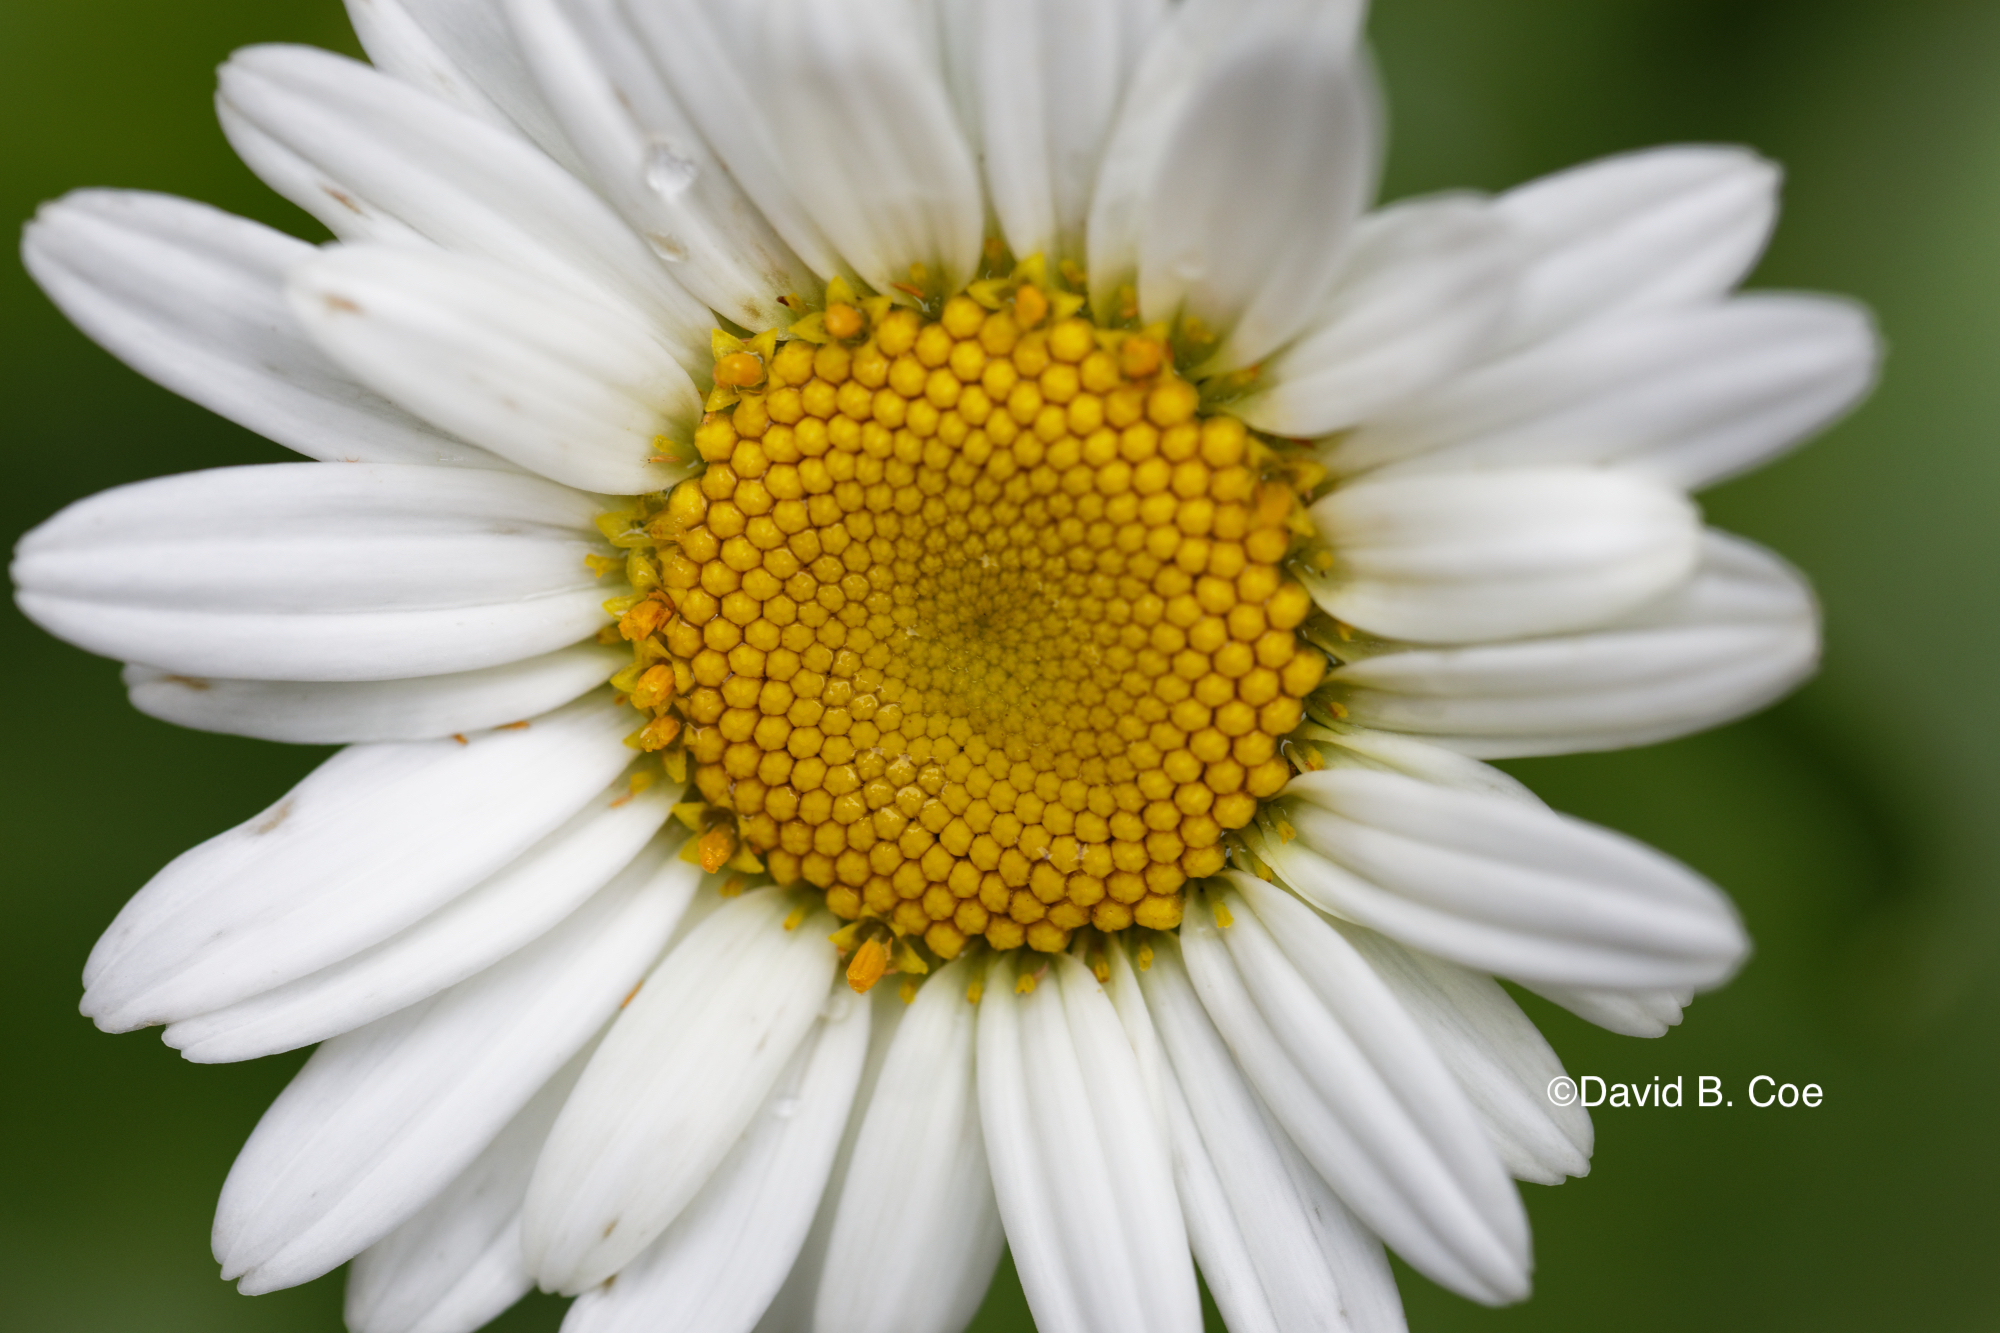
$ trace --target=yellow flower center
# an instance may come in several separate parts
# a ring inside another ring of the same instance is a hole
[[[1160,340],[1050,317],[1045,293],[1026,285],[984,304],[959,295],[930,323],[911,310],[832,304],[811,340],[721,356],[716,382],[739,401],[707,417],[695,440],[709,466],[648,519],[662,546],[655,588],[620,625],[637,646],[631,701],[656,715],[639,742],[654,749],[683,737],[703,800],[727,813],[778,882],[816,885],[839,917],[879,921],[950,959],[977,935],[996,948],[1063,949],[1076,928],[1176,927],[1184,882],[1222,869],[1224,833],[1246,825],[1291,774],[1278,748],[1326,666],[1294,636],[1311,603],[1281,572],[1301,500],[1290,480],[1252,465],[1265,452],[1233,417],[1200,415],[1196,388],[1175,376]]]

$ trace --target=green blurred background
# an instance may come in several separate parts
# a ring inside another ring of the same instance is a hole
[[[1380,0],[1373,26],[1395,113],[1390,196],[1463,186],[1497,189],[1596,155],[1666,141],[1748,142],[1789,168],[1788,216],[1756,284],[1853,292],[1877,309],[1892,349],[1884,389],[1858,416],[1799,456],[1704,498],[1714,520],[1775,546],[1813,574],[1828,606],[1829,664],[1816,684],[1767,715],[1717,733],[1645,751],[1512,765],[1555,805],[1649,838],[1730,888],[1760,945],[1746,973],[1659,1043],[1616,1038],[1529,1000],[1571,1071],[1631,1080],[1719,1074],[1736,1091],[1757,1073],[1826,1088],[1820,1110],[1600,1111],[1594,1175],[1553,1189],[1525,1186],[1540,1255],[1537,1294],[1524,1308],[1486,1312],[1403,1274],[1415,1330],[2000,1328],[1996,1041],[2000,1034],[2000,816],[2000,524],[2000,3],[1976,0]],[[261,809],[323,753],[171,730],[127,708],[113,666],[43,637],[9,607],[0,615],[5,751],[0,949],[0,1325],[43,1333],[338,1329],[339,1276],[252,1301],[217,1281],[208,1251],[209,1211],[236,1148],[300,1058],[191,1067],[149,1035],[103,1037],[75,1012],[82,958],[123,900],[173,854]],[[353,49],[338,0],[4,0],[0,29],[0,217],[25,221],[38,201],[84,185],[180,191],[312,236],[311,223],[263,190],[227,151],[210,115],[211,69],[236,45],[274,39]],[[77,497],[162,472],[283,458],[282,451],[144,382],[68,328],[11,261],[0,265],[0,468],[5,542]],[[979,1326],[986,1333],[1029,1327],[1017,1287],[1003,1274]],[[508,1330],[554,1329],[561,1303],[537,1297],[502,1322]]]

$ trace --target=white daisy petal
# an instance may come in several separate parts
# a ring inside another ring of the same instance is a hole
[[[414,1007],[323,1044],[266,1113],[230,1172],[218,1207],[213,1246],[225,1274],[252,1295],[304,1282],[333,1268],[401,1226],[472,1162],[542,1086],[611,1016],[659,951],[688,902],[689,886],[682,876],[664,876],[619,895],[601,895],[541,940],[490,969]]]
[[[1554,468],[1364,479],[1337,489],[1311,507],[1311,519],[1340,562],[1330,575],[1306,580],[1316,602],[1336,618],[1379,635],[1421,643],[1460,643],[1543,635],[1593,627],[1627,614],[1673,590],[1693,572],[1700,550],[1700,522],[1694,507],[1675,491],[1641,478],[1595,470]]]
[[[669,859],[683,839],[672,835],[646,847],[667,819],[674,796],[663,783],[632,797],[622,780],[505,868],[405,930],[335,964],[227,1006],[173,1023],[162,1039],[195,1063],[219,1063],[250,1059],[308,1045],[354,1029],[425,998],[480,971],[540,937],[600,890],[618,895],[669,870],[693,883],[699,868]]]
[[[1138,978],[1172,1068],[1164,1082],[1173,1122],[1177,1180],[1193,1246],[1203,1275],[1232,1333],[1283,1333],[1295,1329],[1355,1330],[1359,1333],[1390,1333],[1404,1329],[1400,1298],[1380,1242],[1363,1228],[1302,1159],[1252,1091],[1193,989],[1175,942],[1160,941],[1149,969]]]
[[[1111,312],[1120,308],[1119,287],[1138,284],[1144,233],[1152,221],[1155,194],[1192,103],[1204,92],[1224,54],[1249,45],[1283,39],[1308,18],[1319,21],[1318,35],[1331,46],[1353,49],[1365,8],[1355,0],[1320,5],[1308,0],[1190,0],[1176,5],[1145,48],[1103,153],[1088,217],[1090,295],[1094,309]]]
[[[1438,472],[1526,466],[1612,464],[1681,489],[1699,489],[1765,463],[1847,413],[1872,388],[1880,352],[1871,318],[1860,305],[1824,297],[1755,294],[1716,304],[1670,309],[1594,325],[1480,367],[1406,408],[1365,424],[1325,455],[1336,471],[1349,473],[1387,464],[1396,472]]]
[[[215,679],[172,674],[131,664],[122,673],[134,707],[148,715],[187,728],[300,744],[338,744],[435,739],[514,723],[550,711],[599,686],[631,660],[630,650],[587,642],[514,663],[449,675],[366,682],[304,682]]]
[[[712,316],[671,279],[652,253],[590,188],[522,140],[357,62],[307,47],[253,47],[236,53],[221,71],[220,107],[226,132],[247,126],[321,177],[318,187],[301,191],[297,179],[268,181],[346,240],[382,240],[380,228],[354,228],[358,209],[392,218],[401,227],[453,251],[486,258],[612,306],[630,306],[654,326],[688,366],[707,366]]]
[[[1250,1082],[1308,1161],[1362,1220],[1426,1276],[1471,1299],[1497,1305],[1526,1297],[1530,1264],[1525,1214],[1465,1095],[1391,992],[1336,932],[1296,899],[1246,876],[1229,875],[1235,887],[1192,901],[1179,937],[1194,987]]]
[[[551,1290],[576,1293],[604,1281],[650,1246],[694,1199],[770,1092],[824,1006],[835,968],[831,918],[818,912],[784,929],[792,897],[775,888],[742,896],[701,923],[652,974],[602,1045],[553,1132],[530,1189],[523,1231],[530,1270]]]
[[[835,1213],[810,1326],[818,1333],[956,1333],[970,1321],[990,1283],[1004,1240],[980,1128],[975,1063],[978,1009],[966,996],[977,966],[958,961],[928,979],[910,1004],[868,1102]]]
[[[1142,319],[1159,320],[1182,314],[1223,339],[1212,364],[1215,370],[1247,365],[1265,357],[1307,326],[1338,272],[1345,243],[1375,187],[1378,145],[1370,98],[1354,67],[1352,29],[1346,5],[1333,5],[1260,30],[1251,27],[1223,47],[1182,110],[1146,196],[1138,248],[1137,292]]]
[[[1258,429],[1293,437],[1321,436],[1357,425],[1462,368],[1492,340],[1506,316],[1515,257],[1515,238],[1484,200],[1449,197],[1400,205],[1377,212],[1360,223],[1329,298],[1298,341],[1262,367],[1255,396],[1229,409]]]
[[[534,1286],[519,1252],[519,1215],[530,1174],[552,1124],[594,1047],[586,1047],[540,1090],[466,1170],[426,1206],[382,1240],[356,1256],[348,1273],[344,1316],[351,1333],[473,1333],[522,1298]]]
[[[1541,179],[1501,197],[1498,210],[1519,232],[1535,257],[1521,284],[1510,331],[1511,341],[1524,344],[1605,317],[1697,303],[1724,295],[1746,276],[1762,252],[1776,221],[1779,172],[1775,165],[1741,148],[1674,146],[1612,157]]]
[[[1594,1024],[1621,1035],[1648,1038],[1662,1037],[1682,1020],[1682,1012],[1693,999],[1693,989],[1595,989],[1523,983],[1526,988]]]
[[[1594,1136],[1588,1112],[1579,1105],[1557,1105],[1547,1093],[1552,1081],[1564,1075],[1563,1065],[1537,1029],[1501,987],[1489,977],[1407,949],[1370,930],[1335,925],[1391,989],[1465,1091],[1485,1125],[1504,1164],[1516,1178],[1552,1186],[1588,1173]]]
[[[879,291],[914,281],[910,265],[920,264],[940,292],[955,293],[972,277],[979,261],[984,213],[976,167],[944,87],[935,40],[922,10],[904,0],[837,0],[808,6],[771,5],[763,13],[763,55],[772,139],[802,202],[851,269]]]
[[[511,130],[515,128],[512,119],[480,88],[478,80],[460,66],[425,28],[404,0],[346,0],[345,7],[356,37],[373,67],[421,89],[491,124]]]
[[[693,459],[692,433],[702,414],[701,394],[652,327],[619,307],[605,305],[485,260],[432,251],[344,245],[293,270],[287,292],[297,319],[327,354],[361,380],[416,415],[455,433],[481,440],[496,453],[566,485],[615,495],[664,490],[688,475],[688,465],[653,460],[665,455]]]
[[[434,430],[351,379],[304,336],[282,298],[284,274],[315,251],[301,240],[195,202],[134,191],[90,190],[42,206],[23,237],[23,260],[30,273],[69,318],[106,349],[155,382],[247,428],[312,458],[342,461],[451,464],[506,469],[506,462]]]
[[[1529,788],[1501,770],[1434,743],[1342,722],[1329,726],[1310,724],[1299,733],[1299,740],[1312,743],[1323,760],[1335,764],[1357,765],[1406,775],[1445,787],[1488,794],[1542,808],[1546,805]]]
[[[973,0],[966,46],[972,61],[986,181],[1003,236],[1017,257],[1043,253],[1052,261],[1086,262],[1085,225],[1097,166],[1134,59],[1132,3],[1121,0]]]
[[[813,272],[827,278],[842,270],[841,257],[801,192],[777,146],[777,109],[770,96],[761,31],[768,0],[745,0],[721,7],[702,0],[620,0],[619,8],[715,154],[780,237]]]
[[[693,295],[747,328],[758,330],[788,323],[792,317],[779,298],[813,288],[811,273],[768,225],[706,143],[671,88],[652,65],[614,0],[507,0],[506,13],[542,91],[603,192]]]
[[[583,560],[603,548],[591,521],[609,502],[537,478],[482,470],[383,465],[279,464],[182,474],[116,488],[72,505],[21,539],[11,567],[18,603],[31,620],[86,650],[187,676],[274,680],[374,680],[453,673],[517,661],[568,646],[606,624],[602,590]]]
[[[836,994],[827,1006],[827,1017],[805,1041],[739,1140],[696,1197],[654,1245],[617,1273],[615,1281],[581,1294],[563,1323],[565,1333],[749,1333],[786,1277],[812,1223],[845,1128],[869,1045],[871,1004],[851,994]]]
[[[1472,647],[1389,653],[1340,666],[1330,676],[1349,718],[1370,727],[1421,734],[1467,754],[1490,758],[1597,750],[1652,743],[1724,723],[1766,706],[1811,674],[1819,657],[1818,612],[1810,587],[1796,571],[1752,543],[1711,531],[1704,534],[1701,566],[1686,586],[1640,613],[1587,634]]]
[[[346,0],[346,8],[365,52],[375,67],[496,125],[520,130],[571,173],[584,177],[581,161],[530,73],[525,52],[496,6],[483,0]]]
[[[598,794],[632,757],[620,741],[630,718],[592,696],[518,731],[482,733],[465,739],[349,748],[328,761],[264,814],[177,857],[127,904],[96,946],[85,969],[83,1012],[111,1032],[212,1012],[350,957],[415,923],[515,860]]]
[[[982,1125],[998,1203],[1036,1325],[1047,1333],[1199,1330],[1200,1311],[1181,1213],[1172,1193],[1171,1155],[1129,1042],[1103,989],[1081,962],[1065,954],[1049,959],[1040,983],[1024,996],[1016,992],[1021,960],[1006,954],[990,970],[979,1010],[978,1077]]]
[[[1465,966],[1534,984],[1603,988],[1714,987],[1728,978],[1747,955],[1748,943],[1733,907],[1718,889],[1679,863],[1623,836],[1523,802],[1442,788],[1391,773],[1344,768],[1299,776],[1285,789],[1286,815],[1298,834],[1293,840],[1253,833],[1261,852],[1286,883],[1319,908]]]
[[[854,1150],[880,1077],[906,1011],[897,987],[879,986],[872,990],[869,1045],[854,1103],[812,1225],[787,1278],[757,1324],[755,1333],[815,1333],[814,1308],[832,1238],[834,1220],[850,1169]]]

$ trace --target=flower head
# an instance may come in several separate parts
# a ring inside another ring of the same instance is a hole
[[[1803,580],[1766,551],[1703,528],[1688,492],[1769,459],[1857,401],[1876,359],[1866,315],[1823,297],[1733,296],[1774,222],[1776,172],[1738,149],[1669,149],[1609,160],[1492,199],[1449,195],[1369,211],[1380,146],[1357,5],[1333,0],[826,0],[705,5],[693,0],[351,0],[374,69],[303,48],[252,48],[223,68],[219,112],[244,160],[338,238],[317,248],[185,201],[100,190],[48,205],[27,232],[27,265],[73,320],[144,373],[318,461],[167,477],[84,500],[23,539],[13,570],[22,609],[54,633],[125,662],[134,705],[187,726],[347,747],[261,816],[184,854],[132,899],[89,959],[84,1010],[109,1031],[156,1025],[190,1060],[222,1062],[320,1044],[243,1149],[217,1210],[216,1255],[247,1292],[305,1282],[353,1258],[347,1319],[357,1333],[472,1330],[535,1285],[577,1295],[575,1329],[961,1329],[1008,1243],[1043,1329],[1197,1329],[1196,1262],[1236,1330],[1400,1327],[1384,1244],[1442,1285],[1491,1304],[1528,1294],[1528,1226],[1510,1177],[1552,1184],[1589,1169],[1589,1118],[1543,1095],[1562,1066],[1496,977],[1625,1034],[1660,1035],[1743,961],[1747,940],[1720,891],[1649,848],[1557,814],[1481,759],[1640,744],[1727,720],[1769,702],[1813,667],[1818,618]]]

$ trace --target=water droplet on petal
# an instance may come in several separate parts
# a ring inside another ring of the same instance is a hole
[[[847,1017],[855,1001],[852,995],[845,991],[837,991],[830,995],[821,1008],[820,1015],[827,1022],[838,1023]]]
[[[684,244],[672,235],[663,232],[649,231],[644,235],[650,246],[660,258],[670,263],[684,262],[688,257],[688,252]]]
[[[795,1116],[802,1107],[802,1099],[796,1096],[787,1096],[777,1099],[772,1106],[772,1114],[780,1119],[789,1119]]]
[[[684,193],[696,180],[699,170],[698,164],[680,152],[671,143],[655,141],[649,148],[645,161],[644,178],[649,187],[664,198],[673,199]]]

